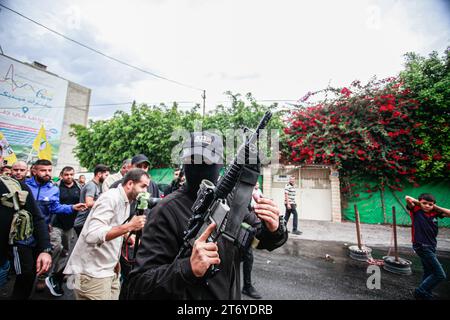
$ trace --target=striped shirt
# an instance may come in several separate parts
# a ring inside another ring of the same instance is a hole
[[[295,186],[294,186],[289,183],[285,186],[285,195],[287,195],[289,203],[290,204],[296,204],[295,198],[296,196],[296,191]]]

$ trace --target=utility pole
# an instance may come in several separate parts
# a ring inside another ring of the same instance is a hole
[[[203,97],[203,117],[205,117],[206,100],[206,90],[203,90],[202,99]]]

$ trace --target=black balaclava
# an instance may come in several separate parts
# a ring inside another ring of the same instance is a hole
[[[193,200],[197,197],[197,191],[199,190],[200,184],[203,179],[207,179],[215,185],[216,185],[219,175],[220,170],[223,165],[221,164],[207,164],[204,163],[200,164],[184,164],[184,171],[186,182],[185,180],[184,189]]]

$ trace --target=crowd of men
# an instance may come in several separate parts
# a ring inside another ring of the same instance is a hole
[[[299,235],[296,196],[295,178],[291,177],[285,188],[286,222],[281,215],[278,206],[270,199],[263,196],[256,181],[260,170],[251,166],[243,166],[236,181],[222,198],[214,198],[214,206],[208,207],[211,211],[219,209],[230,214],[219,227],[220,219],[199,218],[192,213],[204,204],[199,196],[207,194],[204,188],[222,181],[226,183],[216,187],[217,194],[223,191],[228,179],[219,180],[219,174],[223,167],[223,148],[220,136],[207,132],[194,132],[184,146],[179,158],[183,164],[175,173],[173,182],[162,192],[148,174],[151,161],[142,153],[122,162],[119,172],[110,175],[110,168],[102,163],[95,166],[93,179],[87,182],[81,176],[75,181],[75,169],[69,166],[62,169],[57,182],[52,181],[52,162],[42,159],[35,161],[30,168],[21,160],[8,167],[3,160],[3,152],[0,147],[0,288],[5,286],[14,273],[15,279],[11,299],[30,299],[34,289],[38,291],[48,289],[53,296],[62,296],[64,281],[78,300],[178,299],[183,300],[240,299],[242,293],[254,298],[262,298],[252,285],[251,272],[253,261],[252,248],[273,250],[283,245],[288,237],[286,221],[293,215],[292,234]],[[438,228],[437,218],[450,217],[450,210],[436,205],[436,197],[425,192],[416,199],[409,196],[405,197],[412,221],[412,241],[414,250],[420,258],[424,271],[421,283],[413,292],[416,299],[433,299],[433,289],[447,278],[436,252]],[[243,287],[240,282],[240,265],[243,260]],[[192,221],[201,221],[201,228],[192,228]],[[195,237],[185,238],[196,230]]]
[[[53,181],[52,163],[48,160],[39,159],[29,168],[25,161],[18,161],[8,168],[1,166],[0,189],[2,211],[7,210],[0,218],[0,288],[8,279],[8,275],[14,273],[15,281],[11,299],[29,299],[34,291],[43,291],[46,287],[53,296],[63,296],[64,281],[73,291],[76,299],[207,299],[239,299],[241,291],[239,264],[244,260],[244,286],[242,292],[254,298],[262,297],[253,287],[250,276],[253,259],[251,248],[243,249],[220,238],[213,243],[208,240],[215,227],[213,222],[193,243],[188,256],[179,256],[178,252],[192,213],[191,209],[203,178],[217,183],[223,157],[206,159],[200,164],[194,164],[194,154],[220,142],[218,136],[202,131],[198,147],[191,149],[190,141],[185,147],[184,164],[175,171],[173,182],[163,193],[149,175],[150,161],[143,153],[122,162],[119,172],[111,174],[108,166],[99,163],[94,169],[94,177],[88,183],[80,177],[76,181],[74,168],[69,166],[62,168],[57,182]],[[272,200],[263,197],[257,186],[244,221],[255,230],[256,248],[272,250],[282,245],[287,239],[287,232],[277,207]],[[219,265],[221,271],[211,279],[206,278],[206,272],[214,265]],[[144,197],[145,207],[139,199]]]

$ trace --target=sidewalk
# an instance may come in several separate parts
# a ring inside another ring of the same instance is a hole
[[[355,223],[349,222],[335,223],[331,222],[307,220],[299,220],[299,230],[303,232],[302,236],[289,233],[289,238],[296,239],[302,239],[322,241],[338,241],[350,244],[357,244],[356,229]],[[387,225],[361,224],[362,243],[370,247],[388,247],[393,246],[393,236],[392,227]],[[411,247],[411,227],[397,227],[397,239],[398,247]],[[450,251],[450,229],[446,228],[439,228],[438,241],[437,249],[443,251]],[[292,221],[289,221],[287,230],[292,231]]]

